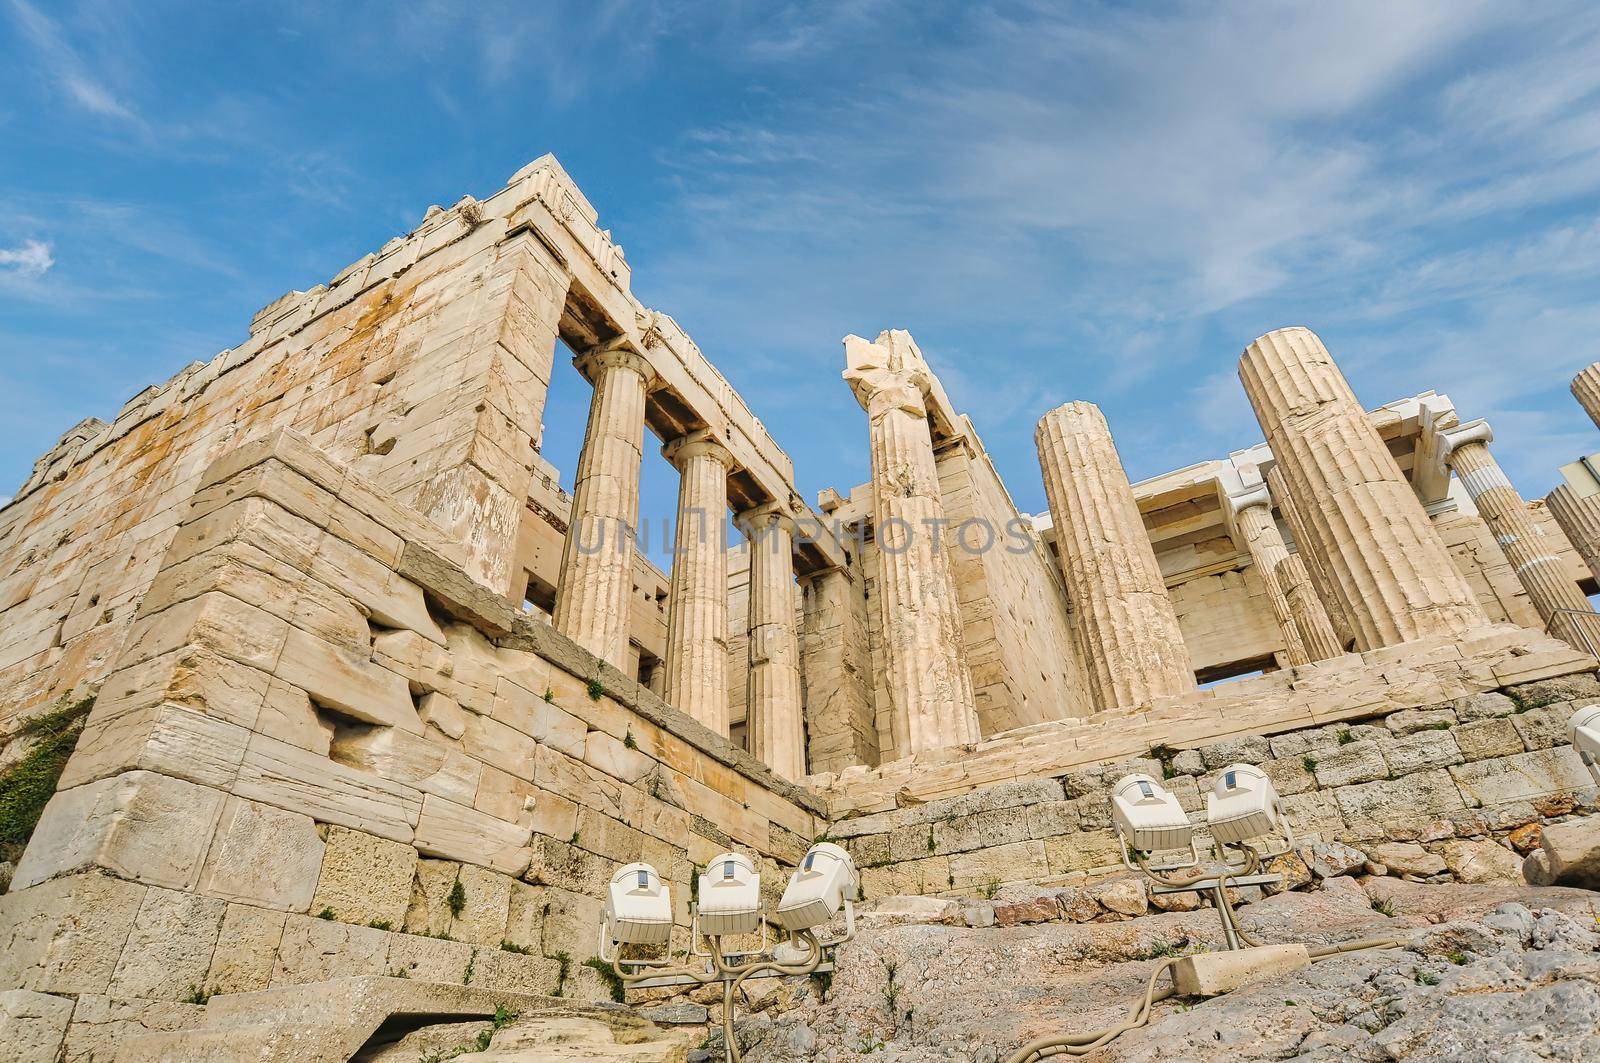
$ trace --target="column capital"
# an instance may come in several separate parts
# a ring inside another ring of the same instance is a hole
[[[1439,434],[1439,453],[1442,459],[1448,461],[1450,455],[1460,448],[1472,443],[1481,443],[1487,446],[1494,438],[1492,430],[1485,420],[1478,419],[1455,427],[1441,430]]]
[[[647,387],[653,385],[657,375],[645,356],[633,348],[627,340],[619,339],[589,349],[576,357],[573,362],[583,374],[592,380],[596,379],[601,368],[626,368],[637,372],[644,380]]]
[[[711,457],[726,469],[732,469],[736,463],[725,443],[712,429],[706,428],[692,431],[668,442],[662,446],[661,451],[666,460],[681,470],[684,463],[690,458],[703,455]]]
[[[736,527],[748,537],[756,530],[768,527],[775,523],[793,537],[797,530],[795,518],[788,505],[782,501],[774,500],[736,513],[733,518]]]
[[[1271,494],[1264,481],[1231,493],[1226,497],[1230,514],[1236,516],[1243,511],[1254,506],[1261,506],[1270,509],[1273,504]]]

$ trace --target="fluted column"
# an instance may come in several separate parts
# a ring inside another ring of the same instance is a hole
[[[669,443],[662,452],[681,474],[672,569],[665,665],[665,700],[723,736],[729,733],[727,598],[728,586],[725,526],[727,517],[727,474],[733,463],[732,455],[709,430],[699,430]]]
[[[950,561],[939,532],[946,522],[925,403],[930,374],[909,333],[894,330],[882,332],[874,343],[851,335],[845,339],[847,368],[843,374],[868,416],[881,606],[896,748],[901,756],[979,741],[980,731],[972,685],[965,659],[962,624]]]
[[[1237,528],[1246,545],[1285,639],[1288,664],[1299,665],[1340,655],[1342,651],[1326,614],[1308,586],[1300,597],[1299,615],[1291,606],[1290,598],[1279,578],[1279,569],[1290,555],[1271,513],[1271,500],[1266,485],[1259,485],[1255,490],[1230,500]],[[1303,564],[1289,569],[1291,577],[1297,573],[1302,580],[1306,578]]]
[[[1597,581],[1600,581],[1600,494],[1581,497],[1567,484],[1561,484],[1546,497],[1546,503],[1554,519],[1573,547],[1580,555]]]
[[[1461,481],[1549,631],[1580,648],[1600,645],[1600,620],[1568,574],[1554,543],[1548,542],[1529,517],[1523,501],[1487,447],[1494,437],[1486,422],[1478,421],[1442,432],[1444,457]]]
[[[1341,652],[1355,642],[1354,629],[1345,615],[1335,589],[1334,582],[1319,558],[1308,546],[1309,533],[1285,486],[1282,471],[1275,466],[1265,476],[1271,495],[1295,539],[1297,552],[1293,555],[1301,560],[1300,568],[1308,580],[1316,601],[1320,604],[1332,627]]]
[[[795,526],[791,518],[774,503],[740,514],[736,522],[748,540],[750,555],[748,622],[749,667],[746,709],[747,750],[783,778],[794,780],[805,774],[805,744],[798,640],[795,628],[796,602],[792,555]]]
[[[1089,402],[1070,402],[1046,414],[1038,423],[1035,438],[1074,623],[1098,709],[1145,704],[1156,698],[1195,690],[1195,679],[1178,621],[1129,483],[1101,411]]]
[[[1600,361],[1590,365],[1576,375],[1571,382],[1571,393],[1588,414],[1597,427],[1600,427]]]
[[[1328,615],[1315,591],[1302,558],[1298,554],[1284,556],[1276,565],[1272,573],[1272,581],[1277,592],[1284,600],[1308,658],[1312,662],[1330,659],[1344,654],[1344,646],[1333,629]]]
[[[571,522],[566,537],[554,616],[554,627],[590,651],[626,672],[634,548],[647,389],[654,374],[643,356],[621,347],[594,351],[579,358],[580,368],[594,383],[585,439],[577,467]]]
[[[1291,497],[1302,516],[1310,549],[1323,560],[1362,649],[1370,649],[1424,637],[1453,635],[1488,622],[1468,583],[1459,573],[1410,486],[1323,344],[1309,329],[1296,327],[1271,331],[1248,346],[1240,361],[1240,376]]]

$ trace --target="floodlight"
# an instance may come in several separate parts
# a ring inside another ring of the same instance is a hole
[[[1580,757],[1596,780],[1600,783],[1600,703],[1578,708],[1569,720],[1568,727],[1569,736]]]
[[[754,933],[761,924],[760,877],[748,855],[728,852],[717,856],[699,878],[697,911],[700,932],[708,936],[724,936]]]
[[[1192,848],[1193,827],[1176,797],[1151,776],[1143,774],[1131,774],[1120,780],[1112,789],[1111,806],[1113,825],[1127,848],[1145,853]]]
[[[776,911],[777,922],[791,932],[815,928],[829,922],[842,906],[849,906],[857,889],[857,872],[852,859],[844,849],[834,843],[820,842],[811,847],[788,882]]]
[[[1211,832],[1216,841],[1223,844],[1237,844],[1280,833],[1292,845],[1292,835],[1287,819],[1282,814],[1279,796],[1269,776],[1261,768],[1245,763],[1229,765],[1221,774],[1207,800],[1207,817]]]
[[[609,962],[614,961],[618,947],[624,945],[654,946],[668,943],[673,922],[673,915],[669,888],[652,865],[635,862],[621,868],[611,877],[602,914],[601,939],[601,956]]]

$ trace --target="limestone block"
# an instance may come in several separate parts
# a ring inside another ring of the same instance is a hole
[[[1029,838],[1028,817],[1023,808],[1016,807],[985,812],[933,824],[931,834],[934,846],[931,852],[944,855],[1024,841]]]
[[[1443,725],[1448,728],[1456,725],[1457,717],[1454,711],[1447,707],[1405,709],[1390,715],[1384,719],[1384,725],[1396,735],[1408,735],[1418,731],[1438,729]]]
[[[1201,775],[1206,769],[1204,758],[1200,750],[1193,749],[1181,751],[1174,755],[1172,762],[1173,770],[1179,773],[1189,775]],[[1274,755],[1288,755],[1274,751]]]
[[[979,848],[978,852],[960,853],[950,857],[950,876],[956,880],[953,889],[966,889],[995,882],[1027,882],[1048,876],[1050,869],[1045,857],[1045,845],[1049,844],[1040,840],[1027,840],[1027,842],[1013,842],[1009,845],[993,845],[989,848]]]
[[[331,825],[327,830],[325,853],[309,909],[313,916],[329,908],[341,921],[358,924],[386,923],[395,928],[404,925],[411,902],[413,878],[418,868],[417,852],[411,845],[381,838],[360,831]]]
[[[96,702],[96,714],[108,719],[135,709],[161,704],[182,705],[246,727],[253,727],[270,680],[270,672],[238,662],[200,646],[186,645],[147,660],[121,665],[105,681]]]
[[[119,661],[120,666],[136,664],[188,647],[196,647],[269,674],[276,665],[291,628],[286,621],[224,593],[211,592],[163,610],[138,618],[131,628]]]
[[[458,880],[464,897],[464,906],[460,914],[452,917],[449,934],[460,941],[498,947],[501,941],[506,939],[510,900],[514,880],[505,875],[479,867],[462,866]]]
[[[1120,879],[1089,887],[1089,892],[1106,910],[1132,918],[1143,915],[1148,911],[1148,900],[1147,889],[1142,881],[1134,879]]]
[[[1370,848],[1370,860],[1386,867],[1391,874],[1402,876],[1430,877],[1448,870],[1443,858],[1424,849],[1419,845],[1409,842],[1389,842],[1376,844]]]
[[[1049,874],[1058,876],[1121,864],[1124,847],[1113,831],[1097,829],[1063,837],[1044,839],[1045,850]]]
[[[1339,805],[1329,793],[1319,791],[1287,796],[1283,797],[1283,806],[1298,836],[1306,838],[1314,837],[1327,839],[1344,830],[1346,825]]]
[[[156,705],[108,717],[91,714],[67,770],[63,772],[59,789],[68,789],[132,769],[140,769],[218,789],[232,787],[250,735],[247,728],[184,706]]]
[[[1452,731],[1465,761],[1475,761],[1512,756],[1525,750],[1524,744],[1511,719],[1505,718],[1490,718],[1462,724]]]
[[[1238,762],[1259,764],[1272,757],[1269,740],[1260,736],[1242,736],[1203,746],[1199,750],[1205,769],[1215,771]]]
[[[115,997],[179,1000],[203,986],[211,965],[226,906],[223,900],[154,887],[146,893],[112,978],[108,994]]]
[[[614,864],[624,864],[636,862],[643,859],[646,837],[642,832],[609,817],[581,807],[578,811],[578,825],[570,842]]]
[[[417,862],[408,905],[404,918],[404,931],[409,934],[441,936],[447,932],[453,915],[449,907],[448,898],[459,876],[460,866],[452,861],[423,859]]]
[[[147,888],[104,875],[89,874],[60,879],[0,896],[0,984],[47,992],[72,994],[105,993]]]
[[[1459,765],[1448,769],[1465,796],[1482,806],[1491,806],[1530,799],[1567,790],[1581,790],[1593,785],[1593,781],[1574,749],[1566,747],[1536,750],[1508,757]]]
[[[578,755],[591,767],[623,782],[631,784],[636,783],[654,769],[655,761],[637,750],[601,731],[590,731],[583,749]]]
[[[1516,714],[1509,718],[1528,750],[1546,749],[1568,743],[1567,722],[1573,712],[1573,706],[1564,703]]]
[[[120,999],[101,995],[84,995],[79,997],[63,1048],[66,1063],[95,1063],[123,1058],[120,1050],[126,1040],[151,1031],[173,1031],[189,1029],[203,1023],[205,1007],[182,1002]]]
[[[514,823],[507,823],[476,809],[429,794],[424,799],[414,841],[416,849],[425,856],[445,858],[492,868],[519,877],[527,868],[532,854],[530,850],[531,831]]]
[[[1335,841],[1322,841],[1309,844],[1300,850],[1305,863],[1312,875],[1319,880],[1333,878],[1359,871],[1367,861],[1367,854],[1351,846]]]
[[[391,935],[376,929],[351,925],[337,921],[290,914],[286,919],[272,978],[272,986],[294,985],[355,976],[385,974],[388,945]]]
[[[241,904],[229,904],[223,918],[210,968],[204,983],[208,991],[221,994],[246,992],[267,988],[270,984],[286,918],[285,913]]]
[[[1027,837],[1037,839],[1050,838],[1075,833],[1081,829],[1082,819],[1078,807],[1069,801],[1054,801],[1025,806]]]
[[[373,776],[277,740],[258,735],[251,737],[234,791],[235,795],[310,815],[317,819],[395,840],[411,842],[421,806],[421,795],[416,789]]]
[[[494,719],[515,729],[570,756],[580,758],[584,756],[587,725],[554,704],[544,701],[542,693],[536,694],[502,678],[496,685],[492,714]]]
[[[554,886],[535,887],[542,891],[541,908],[543,912],[542,950],[545,955],[552,956],[560,952],[567,952],[576,964],[595,953],[597,933],[603,903],[597,895],[585,894]]]
[[[20,989],[0,991],[0,1057],[16,1063],[55,1063],[74,1009],[74,1001],[70,998],[54,996]]]
[[[451,739],[462,739],[466,728],[468,718],[457,702],[442,693],[435,691],[425,694],[419,705],[419,715],[424,723],[431,724]]]
[[[1401,776],[1429,768],[1442,767],[1462,763],[1463,755],[1453,735],[1449,731],[1423,730],[1380,742],[1383,757],[1394,775]]]
[[[1480,883],[1495,881],[1521,882],[1522,859],[1510,849],[1491,841],[1454,840],[1441,843],[1439,852],[1451,873],[1461,882]]]
[[[207,895],[264,907],[303,912],[310,906],[322,866],[324,846],[311,817],[231,797],[225,801],[218,827],[197,888]]]
[[[523,874],[524,880],[537,885],[557,885],[598,897],[603,894],[615,866],[610,862],[586,850],[565,842],[541,836],[536,838],[531,862]]]
[[[363,722],[391,726],[421,734],[423,729],[404,677],[298,629],[292,629],[284,640],[283,652],[274,671],[275,676],[287,684],[304,690],[317,702]]]
[[[190,890],[197,882],[225,796],[218,791],[147,771],[133,771],[56,793],[48,803],[14,876],[13,891],[77,870],[100,867],[132,880]]]
[[[1320,786],[1330,788],[1369,782],[1389,777],[1390,771],[1379,744],[1371,741],[1356,741],[1320,751],[1315,757],[1316,762],[1315,775]]]
[[[496,990],[548,995],[556,992],[562,967],[559,961],[542,955],[525,955],[493,948],[479,949],[475,962],[472,984]],[[574,958],[570,963],[582,963],[573,950],[558,950],[569,952]],[[576,974],[569,966],[569,984]]]
[[[1572,886],[1593,890],[1600,889],[1600,817],[1593,816],[1558,824],[1545,824],[1537,855],[1543,855],[1548,884]]]
[[[1315,789],[1317,782],[1315,775],[1306,766],[1307,756],[1263,761],[1260,765],[1266,772],[1280,795],[1296,794]]]
[[[540,747],[533,738],[503,723],[484,716],[472,715],[468,718],[463,744],[466,751],[470,756],[523,779],[534,780],[536,775],[536,758]]]
[[[1334,791],[1334,796],[1350,830],[1359,838],[1389,837],[1396,838],[1414,838],[1427,831],[1433,819],[1464,808],[1461,790],[1457,789],[1452,775],[1464,767],[1418,772],[1400,779],[1378,781],[1342,787]]]
[[[329,747],[330,756],[338,763],[423,792],[468,804],[474,800],[482,770],[481,764],[463,752],[443,742],[431,741],[424,736],[394,728],[342,723],[334,728]]]
[[[544,888],[513,881],[510,890],[504,939],[514,945],[537,952],[541,949],[543,933],[546,892]]]
[[[473,944],[462,941],[450,941],[407,934],[388,935],[389,946],[387,962],[389,975],[439,983],[462,983],[469,963],[474,962],[473,955],[478,949]]]

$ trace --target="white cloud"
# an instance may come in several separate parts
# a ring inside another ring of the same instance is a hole
[[[30,239],[11,249],[0,248],[0,267],[6,267],[24,277],[37,277],[42,275],[54,265],[50,244]]]
[[[54,81],[63,95],[78,107],[93,114],[143,129],[144,122],[131,106],[119,97],[96,73],[102,63],[89,63],[69,41],[60,24],[24,0],[10,0],[9,4],[14,19],[33,48],[37,62],[46,77]]]

